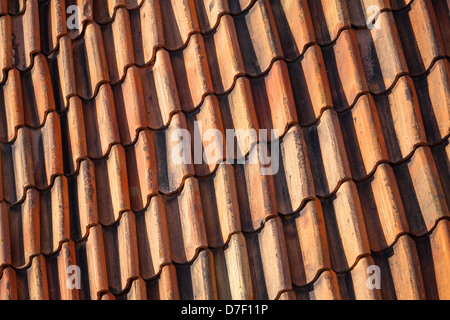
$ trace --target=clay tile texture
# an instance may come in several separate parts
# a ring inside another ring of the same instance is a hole
[[[0,0],[0,299],[273,299],[450,299],[450,8],[447,0],[21,0]]]

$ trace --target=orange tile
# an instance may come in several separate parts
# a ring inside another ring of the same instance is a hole
[[[241,231],[241,223],[236,185],[233,166],[229,164],[220,164],[213,176],[203,179],[199,179],[200,194],[210,194],[209,197],[201,197],[203,211],[208,242],[209,247],[217,248],[227,244],[233,234]]]
[[[237,233],[232,235],[228,244],[223,249],[215,250],[213,251],[214,257],[214,264],[217,288],[217,298],[220,299],[245,300],[249,300],[253,299],[253,292],[251,280],[251,273],[246,245],[245,236],[241,233]]]
[[[161,196],[158,195],[151,198],[151,202],[146,210],[136,215],[136,227],[139,258],[139,274],[145,279],[152,279],[160,274],[172,260],[171,252],[169,242],[169,232],[165,207]]]
[[[425,299],[425,291],[423,279],[416,247],[413,241],[407,234],[398,239],[397,243],[390,249],[374,256],[375,263],[380,267],[381,280],[380,285],[382,295],[384,300],[420,300]]]
[[[291,272],[292,282],[295,286],[301,287],[314,282],[321,271],[331,267],[326,233],[322,207],[319,201],[309,201],[301,211],[293,216],[282,218],[290,268]]]

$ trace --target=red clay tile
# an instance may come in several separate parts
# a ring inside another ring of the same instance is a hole
[[[162,196],[158,195],[151,198],[151,202],[146,210],[136,215],[136,225],[138,246],[139,258],[139,271],[141,276],[145,279],[152,279],[161,273],[172,260],[171,252],[169,242],[169,231],[167,221],[166,211]]]
[[[293,216],[282,218],[290,267],[292,280],[293,285],[301,287],[314,282],[320,271],[331,267],[326,233],[322,207],[318,199],[307,203],[303,209],[297,214]]]
[[[418,256],[415,243],[407,234],[400,237],[395,245],[390,249],[374,256],[375,263],[385,272],[381,272],[381,280],[380,285],[382,292],[383,299],[389,300],[396,299],[402,300],[421,299],[425,299],[425,290]]]
[[[251,280],[251,273],[245,238],[242,233],[238,233],[231,236],[229,243],[223,249],[215,250],[213,251],[214,257],[214,266],[216,275],[217,293],[217,298],[220,299],[245,300],[253,299],[253,290]]]

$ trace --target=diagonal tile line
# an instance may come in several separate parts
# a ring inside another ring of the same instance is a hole
[[[431,228],[422,234],[415,234],[409,231],[403,232],[398,234],[392,243],[381,250],[375,251],[370,248],[370,252],[360,254],[356,258],[354,262],[348,269],[341,271],[337,271],[330,267],[324,267],[317,270],[314,279],[304,285],[298,285],[293,283],[296,287],[301,288],[306,287],[315,282],[324,271],[331,271],[338,275],[347,273],[353,270],[361,259],[370,256],[381,254],[393,248],[402,236],[408,236],[416,240],[424,238],[430,235],[437,227],[441,221],[450,221],[450,216],[442,216],[436,220]],[[192,264],[197,258],[201,252],[206,250],[213,251],[221,250],[228,245],[232,235],[237,234],[254,234],[260,232],[269,220],[277,218],[278,216],[267,217],[265,222],[262,223],[260,228],[252,232],[236,231],[230,234],[226,243],[220,247],[199,246],[195,250],[194,256],[190,259],[182,263],[173,261],[168,261],[160,264],[158,272],[155,272],[155,275],[149,278],[141,278],[147,281],[152,281],[158,278],[162,271],[163,267],[170,265],[179,266],[186,266]],[[98,224],[92,224],[88,229],[88,234],[83,239],[76,241],[68,239],[61,241],[57,251],[51,254],[37,253],[30,256],[26,265],[20,267],[16,267],[10,264],[4,264],[0,266],[0,280],[2,277],[2,272],[4,268],[11,268],[15,270],[24,270],[30,268],[34,257],[41,256],[41,255],[48,258],[59,254],[63,244],[67,242],[72,242],[75,244],[85,242],[89,234],[89,229],[92,227],[103,227]],[[121,294],[125,292],[131,287],[131,283],[130,279],[135,279],[141,276],[139,275],[128,278],[126,287],[117,294]]]
[[[189,44],[191,38],[195,35],[207,36],[215,32],[219,28],[222,17],[227,16],[236,17],[247,13],[254,5],[258,0],[251,0],[251,3],[245,9],[238,12],[223,11],[218,14],[216,23],[212,28],[206,31],[196,30],[190,31],[186,37],[186,39],[181,45],[176,48],[166,48],[164,43],[157,44],[153,48],[153,53],[151,58],[149,61],[142,65],[135,63],[130,63],[124,67],[124,76],[113,84],[120,84],[124,79],[128,68],[134,66],[143,68],[152,64],[156,58],[156,52],[161,49],[163,49],[169,52],[176,52],[184,50]],[[92,24],[100,26],[108,25],[108,23],[103,24],[99,23],[92,19],[84,19],[82,23],[81,32],[75,37],[71,37],[69,32],[60,33],[56,37],[56,45],[49,51],[33,50],[28,53],[30,57],[31,64],[24,69],[20,69],[13,67],[21,72],[25,72],[31,70],[33,67],[33,56],[40,54],[48,58],[54,57],[60,49],[60,39],[67,36],[71,42],[77,41],[83,38],[85,34],[87,25]],[[10,66],[2,69],[4,76],[6,73],[5,71],[12,69]],[[129,11],[139,10],[143,3],[139,7],[139,8],[131,10],[127,9]],[[125,5],[119,5],[118,8],[125,8]],[[1,80],[0,84],[3,84],[5,80]]]
[[[332,272],[336,275],[341,275],[349,273],[355,269],[358,264],[360,260],[375,255],[381,254],[393,248],[401,237],[408,236],[414,240],[418,240],[426,237],[432,234],[434,230],[438,225],[442,221],[450,221],[450,217],[442,217],[436,220],[432,228],[425,233],[420,235],[415,235],[411,233],[407,232],[402,233],[398,234],[396,240],[392,244],[381,251],[373,251],[372,249],[370,253],[365,253],[361,254],[356,258],[354,262],[348,269],[341,271],[336,271],[331,267],[323,267],[317,270],[315,275],[313,279],[305,284],[299,285],[294,282],[291,282],[292,286],[299,289],[305,288],[315,283],[318,279],[323,273],[328,271]],[[158,281],[163,267],[170,265],[178,265],[182,266],[186,264],[166,263],[168,264],[161,265],[159,271],[153,277],[146,279],[140,276],[136,277],[132,277],[133,281],[140,279],[144,280],[146,283],[149,282]],[[127,283],[127,287],[118,294],[115,294],[111,289],[111,293],[115,295],[121,295],[130,291],[131,289],[132,281],[129,282],[131,283]],[[275,300],[278,300],[282,294],[286,292],[293,291],[293,288],[286,288],[280,290],[276,296]],[[195,261],[191,261],[188,265],[194,262]]]
[[[194,34],[205,35],[214,33],[220,25],[221,18],[226,15],[229,15],[233,17],[239,16],[247,13],[252,9],[256,2],[260,1],[262,0],[253,0],[242,10],[237,12],[223,11],[217,14],[216,22],[210,29],[205,31],[193,30],[189,32],[184,43],[176,49],[168,49],[168,51],[178,51],[185,48]],[[77,36],[70,39],[76,40],[84,36],[86,25],[94,23],[100,26],[108,25],[114,22],[115,20],[117,9],[124,8],[129,12],[140,10],[146,0],[142,0],[141,4],[129,10],[126,5],[120,4],[115,6],[113,10],[113,14],[109,20],[105,22],[99,22],[94,19],[89,18],[83,19],[81,31]],[[360,29],[366,29],[368,24],[362,25],[358,25],[351,23],[339,29],[336,38],[329,41],[331,42],[317,43],[321,46],[327,46],[333,44],[337,39],[342,31],[349,28]],[[412,1],[400,8],[394,9],[387,7],[383,7],[376,15],[373,22],[377,20],[382,13],[387,12],[400,12],[411,7],[415,0]],[[69,32],[59,33],[56,37],[57,43],[53,49],[47,52],[40,52],[46,55],[50,55],[57,51],[59,47],[60,39],[65,36],[69,36]],[[26,10],[26,0],[24,0],[24,9],[17,14],[7,14],[9,13],[0,14],[0,16],[9,15],[13,17],[16,17],[24,14]],[[46,0],[44,1],[39,1],[39,6],[44,5],[51,0]],[[38,50],[33,53],[39,52]]]
[[[450,58],[446,56],[436,56],[431,62],[428,68],[419,74],[412,75],[408,72],[398,73],[390,87],[380,93],[373,93],[370,91],[361,91],[356,94],[353,102],[348,107],[337,110],[332,106],[328,105],[322,107],[318,116],[316,119],[306,124],[303,124],[297,121],[297,123],[302,127],[308,127],[314,125],[319,121],[326,110],[331,109],[338,113],[343,113],[353,108],[363,95],[382,96],[388,94],[394,89],[400,78],[405,77],[416,78],[425,76],[430,74],[435,65],[442,60],[448,62]],[[118,141],[110,143],[106,153],[102,156],[97,158],[93,157],[89,157],[90,159],[95,160],[106,158],[108,156],[112,146],[116,144],[120,144],[125,148],[133,146],[138,140],[139,133],[147,128],[152,132],[167,131],[175,114],[183,114],[188,115],[199,111],[208,95],[221,96],[228,95],[234,88],[239,77],[254,78],[247,75],[238,74],[236,75],[231,88],[222,94],[217,94],[213,92],[208,92],[203,94],[200,104],[189,111],[181,110],[174,110],[169,113],[169,118],[166,124],[159,128],[143,127],[138,128],[132,142],[128,144],[123,144]],[[45,110],[42,123],[38,126],[31,126],[27,124],[22,124],[15,127],[15,133],[13,137],[10,141],[0,141],[0,145],[13,144],[17,137],[19,128],[39,129],[44,127],[46,123],[49,114],[55,112],[60,115],[68,114],[67,113],[70,107],[70,98],[77,97],[84,101],[91,101],[90,99],[86,100],[75,94],[71,94],[66,97],[68,106],[61,111],[54,109]],[[268,69],[256,78],[262,77],[269,73],[274,63],[281,60],[273,59]],[[110,84],[106,81],[101,83],[96,89],[95,99],[98,92],[103,84]],[[286,124],[284,135],[287,131],[287,129],[294,122]]]
[[[332,192],[325,196],[317,195],[314,197],[303,199],[298,209],[292,213],[288,214],[279,213],[280,215],[287,216],[293,215],[300,211],[306,204],[309,200],[316,198],[320,200],[325,200],[335,195],[343,184],[348,181],[352,181],[355,183],[360,183],[372,177],[376,173],[377,169],[381,164],[385,163],[391,166],[391,167],[399,165],[409,160],[414,154],[417,149],[423,147],[433,148],[443,143],[449,139],[450,133],[448,133],[445,137],[434,143],[427,143],[423,142],[415,144],[412,151],[404,158],[394,162],[385,159],[377,161],[370,173],[364,177],[359,179],[355,179],[350,177],[345,177],[339,180]],[[102,225],[106,227],[112,226],[118,223],[123,213],[128,212],[140,213],[146,211],[151,202],[151,198],[157,195],[172,197],[175,196],[183,191],[186,179],[193,178],[198,180],[203,179],[207,179],[216,174],[220,165],[225,162],[216,163],[216,166],[212,172],[207,175],[201,176],[194,174],[190,174],[184,175],[180,184],[176,189],[168,193],[166,193],[159,191],[147,195],[147,202],[144,208],[136,211],[129,208],[123,208],[118,213],[118,218],[112,223],[108,225]],[[47,191],[52,189],[56,179],[61,176],[68,178],[78,175],[82,161],[88,159],[87,158],[77,161],[77,171],[71,175],[62,174],[60,173],[51,175],[50,183],[46,188],[41,188],[31,185],[26,185],[23,189],[23,194],[21,198],[14,202],[11,202],[6,199],[0,200],[0,203],[4,202],[11,206],[17,206],[22,204],[26,199],[28,189],[33,189],[39,192]],[[248,157],[252,150],[258,146],[254,144],[252,149],[247,152],[244,159],[248,160]]]
[[[171,52],[177,52],[185,49],[188,45],[193,35],[199,35],[206,36],[214,32],[216,28],[207,32],[203,32],[196,30],[192,31],[188,34],[187,39],[180,47],[173,49],[165,48],[163,44],[159,44],[154,47],[152,57],[149,61],[142,65],[134,63],[130,63],[124,66],[123,74],[121,78],[114,82],[103,80],[96,84],[96,88],[92,97],[79,97],[84,100],[94,100],[97,94],[99,86],[105,83],[110,83],[110,85],[119,85],[125,80],[128,68],[132,67],[145,68],[150,66],[155,63],[156,53],[158,50],[163,49],[170,53]],[[359,30],[368,28],[368,26],[355,26],[351,24],[341,27],[338,31],[336,37],[328,42],[321,43],[316,41],[312,41],[305,44],[304,45],[302,52],[300,52],[298,57],[292,59],[288,59],[282,56],[273,57],[272,60],[286,60],[284,62],[293,62],[301,58],[309,47],[316,44],[322,47],[327,47],[336,43],[340,37],[340,35],[343,31],[351,29]],[[26,68],[22,70],[12,67],[3,68],[3,80],[0,81],[1,86],[7,79],[7,71],[14,68],[22,72],[30,71],[33,68],[34,62],[33,56],[40,54],[48,58],[53,58],[59,49],[60,38],[69,35],[67,34],[62,34],[57,36],[57,44],[53,50],[48,53],[43,52],[39,50],[34,50],[29,52],[31,64]],[[253,7],[254,3],[261,0],[252,0],[252,2],[247,9],[236,14],[226,13],[222,14],[222,16],[227,15],[236,16],[244,14]],[[261,74],[251,75],[244,73],[236,75],[234,77],[245,75],[251,77],[260,77],[268,71],[273,63],[272,61],[270,67],[265,70]],[[409,7],[415,0],[413,0],[408,5],[402,8],[394,10],[392,9],[381,10],[380,13],[391,11],[396,12],[403,10]],[[90,20],[83,22],[83,32],[73,40],[79,39],[80,35],[85,33],[84,23],[88,24],[96,22]],[[228,90],[221,94],[226,94]],[[69,95],[67,98],[73,95]]]

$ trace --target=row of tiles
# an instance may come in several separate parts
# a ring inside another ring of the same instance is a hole
[[[67,32],[65,25],[65,13],[74,13],[68,7],[75,5],[82,9],[80,13],[80,24],[84,24],[87,21],[94,21],[99,24],[108,24],[114,21],[118,8],[126,8],[132,15],[132,11],[143,10],[143,7],[150,5],[159,9],[160,0],[101,0],[97,1],[89,0],[38,0],[39,10],[40,14],[47,14],[51,19],[49,23],[54,31],[58,30],[63,33]],[[203,0],[201,1],[185,1],[178,4],[174,1],[172,6],[170,2],[162,3],[165,8],[171,7],[173,19],[177,22],[187,23],[186,18],[196,19],[194,23],[199,24],[201,32],[207,32],[212,29],[218,22],[221,15],[228,14],[237,15],[249,9],[256,0]],[[26,3],[34,0],[1,0],[0,5],[0,16],[8,14],[12,16],[24,15],[27,9],[36,5],[36,3]],[[183,12],[189,12],[195,10],[194,16],[181,18]],[[161,15],[158,11],[158,19],[161,19]],[[51,13],[47,13],[43,10],[46,9]]]
[[[296,111],[283,95],[278,99],[272,96],[263,101],[260,85],[252,86],[246,78],[240,78],[235,91],[224,97],[208,96],[200,109],[192,113],[174,113],[167,130],[155,131],[147,129],[140,121],[145,119],[140,102],[126,108],[118,108],[109,85],[102,86],[98,98],[92,103],[84,103],[76,97],[72,97],[73,104],[66,113],[49,112],[44,127],[36,129],[22,127],[18,129],[16,139],[11,143],[0,143],[1,154],[0,158],[3,186],[0,199],[10,203],[19,203],[24,200],[26,190],[31,187],[43,190],[51,188],[56,176],[79,176],[83,160],[91,159],[101,168],[128,168],[127,172],[110,172],[106,186],[111,186],[128,178],[143,199],[158,192],[169,194],[179,191],[187,176],[203,177],[213,174],[222,159],[236,159],[268,145],[256,142],[269,139],[260,129],[278,129],[278,136],[272,132],[269,137],[275,153],[273,159],[284,161],[294,155],[294,160],[286,163],[279,173],[313,171],[317,194],[324,198],[334,191],[342,179],[351,178],[357,181],[366,179],[380,162],[398,163],[407,159],[418,145],[434,145],[448,138],[449,130],[449,61],[441,58],[427,75],[413,80],[409,76],[400,77],[391,92],[381,96],[363,94],[351,109],[337,113],[334,108],[322,110],[321,117],[312,126],[302,127],[297,124]],[[283,61],[276,63],[266,79],[254,79],[267,85],[267,89],[274,88],[287,69]],[[186,163],[174,161],[173,155],[180,151],[180,141],[184,141],[182,150],[186,159]],[[207,134],[210,129],[217,135],[196,142],[195,136]],[[139,212],[147,201],[142,200],[140,205],[133,205],[132,209]],[[205,157],[193,165],[191,160],[195,160],[198,152]],[[237,140],[228,134],[230,129],[239,134]],[[4,120],[14,118],[9,114]],[[285,110],[279,107],[284,102]],[[15,115],[20,116],[20,109]]]
[[[315,41],[311,16],[315,17],[321,15],[321,20],[314,25],[318,34],[318,42],[324,44],[336,38],[340,29],[352,26],[365,27],[370,15],[374,17],[381,11],[392,10],[389,1],[385,0],[362,1],[358,0],[341,1],[329,0],[316,2],[299,0],[293,2],[281,0],[273,1],[270,6],[274,11],[263,8],[252,9],[253,6],[260,7],[256,0],[218,0],[195,1],[191,0],[177,1],[141,0],[139,5],[131,7],[115,1],[69,0],[51,0],[40,2],[36,0],[29,0],[22,15],[13,17],[13,37],[19,42],[23,42],[23,54],[18,56],[25,59],[32,52],[52,52],[57,49],[59,38],[67,34],[72,40],[84,34],[86,25],[95,21],[105,29],[111,28],[120,30],[123,37],[124,28],[136,32],[144,41],[137,42],[144,51],[161,46],[173,51],[184,47],[192,34],[213,34],[220,25],[222,16],[241,16],[249,11],[248,15],[262,15],[262,19],[271,19],[270,23],[288,23],[292,33],[299,31],[299,35],[292,35],[281,36],[286,43],[295,39],[300,50],[306,43]],[[395,11],[406,9],[414,1],[397,1],[391,1]],[[19,69],[27,68],[30,64],[23,60],[17,64]],[[100,16],[112,18],[109,22],[99,18]],[[79,13],[73,10],[74,5],[81,9]],[[237,20],[246,20],[245,16]],[[375,4],[376,10],[371,9]],[[250,18],[252,24],[255,19]],[[40,34],[46,36],[35,37]]]
[[[283,58],[289,61],[299,59],[305,48],[316,42],[321,43],[325,34],[332,33],[336,43],[323,49],[328,52],[329,63],[345,71],[343,66],[351,66],[348,70],[358,72],[359,88],[354,94],[361,91],[361,86],[375,93],[385,92],[391,86],[399,73],[406,72],[416,75],[425,72],[436,57],[445,55],[449,52],[445,46],[450,18],[438,25],[434,12],[433,6],[429,0],[417,0],[404,10],[396,12],[385,11],[379,15],[374,28],[349,29],[349,15],[345,1],[337,0],[313,2],[311,16],[328,17],[330,21],[315,20],[314,28],[306,1],[297,1],[293,9],[290,2],[274,3],[273,13],[268,0],[258,0],[249,11],[235,17],[229,15],[223,16],[217,29],[212,33],[205,35],[194,33],[185,42],[181,41],[181,50],[171,52],[171,63],[174,69],[179,90],[187,90],[188,95],[180,93],[181,105],[186,109],[191,109],[199,105],[203,94],[207,92],[223,93],[230,90],[238,74],[257,76],[269,69],[274,59]],[[67,36],[58,37],[59,50],[50,55],[59,67],[60,77],[68,82],[62,85],[65,97],[76,94],[85,99],[94,98],[99,82],[109,82],[115,85],[124,81],[128,67],[134,65],[150,67],[155,61],[157,48],[172,46],[165,44],[163,33],[175,28],[186,29],[178,20],[163,19],[168,25],[163,27],[161,18],[151,18],[158,9],[149,3],[141,8],[151,7],[151,12],[132,20],[125,8],[119,9],[115,21],[109,25],[100,26],[94,23],[87,24],[82,37],[73,41]],[[7,16],[0,17],[0,24],[3,46],[0,59],[4,77],[2,82],[6,81],[6,71],[14,66],[20,70],[33,69],[33,53],[41,53],[39,39],[47,39],[44,33],[40,38],[39,29],[37,11],[30,8],[28,19],[26,14],[17,21]],[[192,24],[193,9],[187,7],[195,5],[190,1],[165,1],[171,9],[176,3],[184,8],[179,15]],[[181,37],[173,35],[181,30],[171,30],[167,40],[175,41]],[[73,78],[83,80],[77,89]],[[291,31],[277,33],[277,24],[280,30],[286,29]],[[363,78],[362,65],[366,74],[367,84]],[[132,21],[142,29],[134,30]],[[69,72],[78,76],[65,77]],[[297,19],[305,15],[309,19]],[[338,42],[341,32],[344,37]],[[144,17],[150,20],[145,24]],[[166,12],[164,16],[172,16]],[[287,29],[285,23],[290,23]]]
[[[234,78],[231,90],[225,94],[216,94],[208,89],[194,96],[188,83],[197,88],[201,87],[198,81],[191,81],[185,77],[195,78],[199,73],[182,63],[177,65],[176,72],[172,69],[171,54],[163,50],[157,53],[158,58],[155,64],[147,68],[130,67],[123,83],[112,85],[100,79],[91,83],[82,75],[77,76],[72,64],[60,63],[50,63],[50,69],[44,56],[36,55],[33,69],[24,73],[13,69],[8,72],[8,80],[0,87],[0,141],[10,143],[16,140],[18,128],[25,126],[33,128],[44,127],[49,112],[56,111],[62,114],[77,113],[77,108],[83,108],[86,113],[101,113],[104,109],[108,114],[108,121],[119,122],[117,133],[107,133],[97,128],[103,134],[120,136],[122,146],[135,141],[138,130],[146,127],[156,130],[164,129],[169,126],[174,114],[178,112],[192,113],[209,107],[202,106],[213,100],[222,113],[228,113],[240,125],[244,129],[255,127],[278,130],[283,134],[288,123],[297,122],[308,127],[319,120],[324,109],[333,108],[339,113],[357,105],[362,95],[369,93],[367,82],[357,60],[354,64],[345,64],[354,56],[351,52],[339,50],[348,47],[352,31],[344,31],[335,45],[321,50],[317,45],[309,47],[301,59],[287,63],[283,60],[275,60],[267,72],[256,78],[241,76]],[[423,111],[424,123],[431,141],[435,142],[447,134],[449,125],[448,108],[443,107],[450,104],[450,75],[448,59],[436,56],[428,67],[428,72],[419,76],[412,76],[399,72],[389,83],[389,90],[381,94],[374,94],[379,110],[385,103],[400,104],[403,99]],[[86,88],[91,85],[96,94],[94,98],[88,100],[80,98],[74,91],[75,83]],[[105,156],[104,149],[92,153],[93,157]],[[239,121],[235,119],[237,113],[245,116]]]
[[[144,229],[134,234],[135,222],[132,215],[124,215],[124,222],[129,230],[125,233],[93,227],[89,239],[81,243],[65,242],[58,253],[52,256],[36,255],[27,269],[19,270],[4,268],[0,280],[0,299],[163,299],[382,299],[448,299],[450,295],[450,284],[448,276],[448,267],[450,255],[450,222],[447,218],[439,221],[431,233],[421,238],[402,235],[392,247],[381,253],[367,253],[358,257],[351,269],[344,272],[337,272],[329,268],[339,256],[327,254],[340,245],[334,241],[327,244],[328,228],[325,232],[323,225],[312,226],[310,220],[320,221],[328,216],[321,214],[319,202],[312,202],[304,213],[295,219],[287,220],[277,218],[269,220],[260,232],[253,234],[233,233],[227,246],[218,250],[202,249],[192,263],[183,265],[167,263],[161,267],[157,265],[158,274],[152,261],[154,257],[145,246],[143,252],[137,252],[135,247],[154,230]],[[68,267],[78,263],[81,268],[81,290],[70,289]],[[378,280],[369,279],[376,265],[381,279],[378,288],[371,287],[369,283],[376,284]],[[166,248],[160,248],[159,255],[169,254]],[[314,237],[308,237],[310,231],[314,233]],[[144,280],[152,274],[152,279]],[[313,227],[309,231],[304,227]]]
[[[296,243],[310,251],[310,259],[315,266],[320,265],[316,253],[326,250],[317,245],[310,245],[311,241],[322,241],[319,231],[326,228],[333,270],[340,272],[348,270],[361,254],[383,251],[393,244],[401,233],[409,233],[415,236],[423,236],[433,229],[436,221],[449,217],[450,171],[448,166],[450,155],[449,140],[432,148],[426,146],[417,148],[411,158],[399,165],[380,164],[372,177],[356,184],[353,180],[343,180],[332,196],[318,200],[310,172],[307,168],[308,159],[291,153],[283,159],[283,166],[298,159],[303,163],[289,171],[283,169],[275,176],[262,176],[258,164],[239,165],[221,164],[214,175],[201,179],[190,177],[185,180],[182,189],[178,194],[147,196],[140,193],[140,187],[150,182],[141,180],[135,171],[128,169],[135,179],[128,179],[123,165],[106,166],[95,164],[88,160],[82,162],[80,175],[72,178],[57,177],[51,190],[39,192],[28,188],[24,203],[14,206],[0,202],[0,238],[2,245],[0,253],[0,265],[28,269],[32,257],[41,253],[49,255],[59,252],[61,243],[70,239],[82,243],[91,241],[92,226],[114,233],[122,240],[110,243],[119,251],[132,245],[132,251],[142,251],[143,257],[150,257],[153,262],[152,273],[146,273],[145,279],[152,277],[159,271],[158,266],[173,262],[182,264],[194,260],[200,248],[220,248],[229,244],[231,235],[239,232],[252,233],[262,229],[273,218],[289,221],[298,220],[303,236],[295,241],[289,240],[288,245]],[[127,240],[131,234],[143,235],[138,244]],[[147,204],[140,212],[129,211],[130,206]],[[116,160],[125,157],[118,147],[113,153]],[[115,174],[121,177],[116,180],[111,179]],[[321,268],[312,269],[312,274]]]

